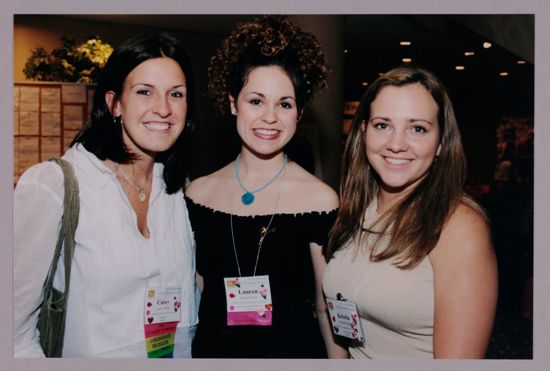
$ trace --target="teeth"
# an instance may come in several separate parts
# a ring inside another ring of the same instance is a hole
[[[169,123],[162,123],[150,122],[144,124],[147,129],[152,130],[156,130],[161,131],[169,129],[170,125]]]
[[[256,132],[263,135],[276,135],[278,132],[278,130],[270,129],[256,129]]]
[[[392,164],[399,165],[407,163],[411,161],[412,160],[402,159],[392,158],[386,157],[386,161],[390,162]]]

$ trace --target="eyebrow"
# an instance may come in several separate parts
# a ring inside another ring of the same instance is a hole
[[[260,96],[260,97],[265,99],[266,98],[264,94],[259,92],[253,91],[249,92],[245,95],[249,95],[252,94]],[[290,96],[284,96],[279,99],[280,100],[291,99],[295,101],[296,99],[294,97]]]
[[[142,86],[151,87],[149,88],[154,88],[156,87],[152,84],[139,82],[130,86],[130,88],[133,88],[140,85]],[[186,82],[184,82],[184,83],[172,86],[170,89],[173,89],[182,87],[186,87]]]
[[[434,125],[432,122],[426,119],[418,118],[413,118],[406,120],[409,122],[415,122],[419,121],[424,122],[432,126]],[[376,119],[380,119],[388,121],[392,121],[390,118],[381,116],[376,116],[368,120],[369,123]]]

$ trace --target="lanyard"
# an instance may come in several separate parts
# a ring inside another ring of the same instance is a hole
[[[275,215],[278,204],[280,194],[280,190],[277,195],[275,206],[267,227],[262,227],[261,231],[261,235],[258,244],[258,249],[256,258],[253,272],[253,276],[255,276],[261,250],[264,240],[269,230]],[[236,249],[236,246],[234,234],[234,229],[232,217],[233,216],[230,212],[230,224],[232,240],[233,248],[234,253],[239,275],[239,277],[242,277],[239,261]]]

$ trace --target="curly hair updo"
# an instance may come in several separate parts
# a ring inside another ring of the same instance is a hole
[[[294,87],[298,111],[302,110],[316,92],[326,88],[329,68],[326,62],[324,50],[314,35],[301,29],[290,22],[286,16],[264,16],[253,21],[238,25],[228,37],[224,40],[222,45],[211,59],[208,71],[209,78],[208,91],[215,104],[222,114],[228,112],[229,105],[227,96],[228,92],[236,99],[247,80],[249,74],[252,69],[262,66],[279,66],[287,73]]]

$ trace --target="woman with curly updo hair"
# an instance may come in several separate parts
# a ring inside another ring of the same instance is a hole
[[[196,242],[198,282],[202,289],[200,321],[193,346],[193,357],[216,358],[321,358],[328,356],[347,356],[347,352],[333,342],[320,281],[326,264],[321,253],[338,207],[338,195],[328,186],[294,162],[285,152],[285,147],[294,135],[301,115],[315,93],[327,86],[328,68],[323,50],[315,36],[290,23],[286,17],[266,16],[236,27],[210,61],[209,76],[209,92],[220,111],[235,116],[237,131],[242,141],[241,151],[235,160],[220,170],[192,182],[185,191]]]

